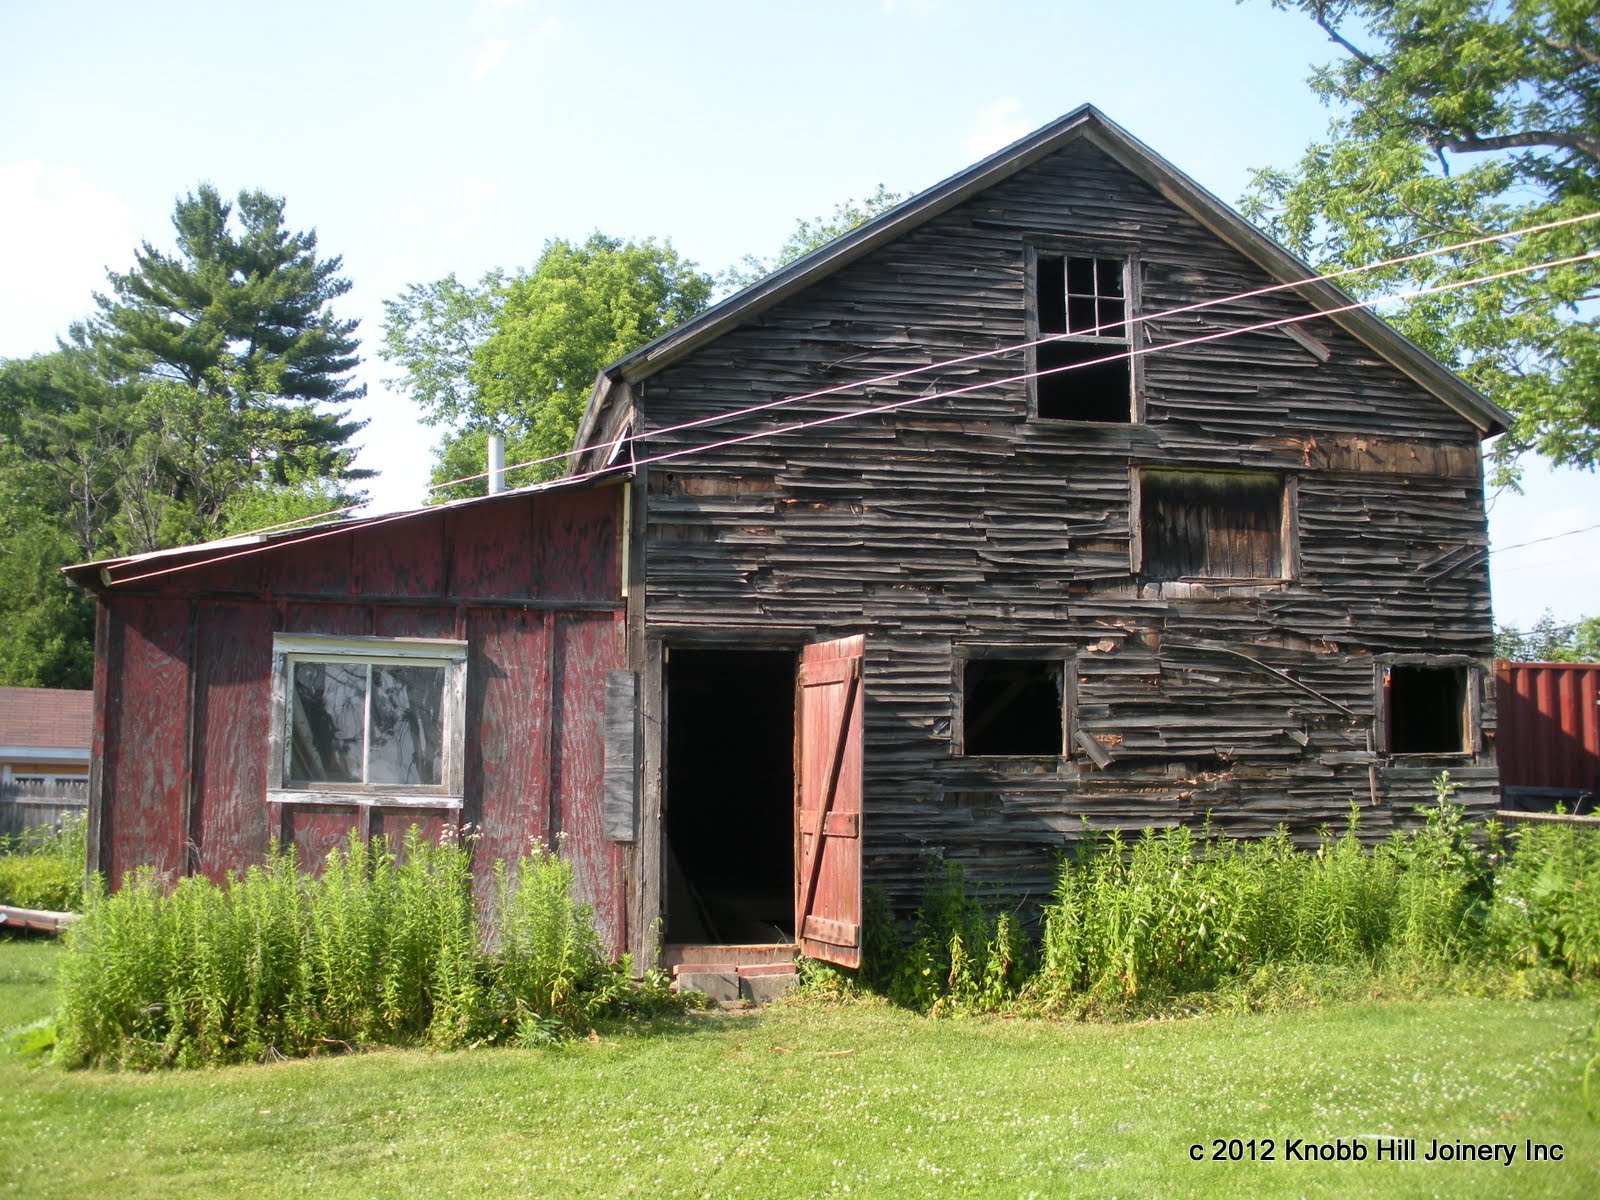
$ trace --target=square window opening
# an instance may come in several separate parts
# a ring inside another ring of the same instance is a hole
[[[977,658],[965,661],[963,675],[963,753],[968,756],[1060,756],[1064,754],[1064,672],[1061,660]]]
[[[1387,669],[1384,691],[1389,750],[1391,754],[1419,754],[1464,753],[1469,751],[1467,722],[1468,672],[1465,666],[1397,664]]]
[[[1042,341],[1034,351],[1036,412],[1040,418],[1094,422],[1127,423],[1132,421],[1133,378],[1124,261],[1116,258],[1040,254],[1035,263],[1037,332]]]
[[[1179,580],[1189,578],[1274,579],[1285,578],[1285,489],[1281,477],[1241,473],[1149,471],[1140,473],[1139,485],[1142,573],[1150,580]]]

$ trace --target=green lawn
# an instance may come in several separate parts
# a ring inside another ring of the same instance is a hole
[[[991,1020],[932,1021],[876,1005],[783,1004],[758,1015],[698,1015],[638,1036],[531,1051],[383,1052],[253,1067],[141,1075],[65,1072],[11,1055],[0,1056],[0,1192],[31,1196],[479,1195],[586,1196],[1040,1195],[1600,1196],[1600,1128],[1583,1116],[1579,1082],[1594,1003],[1458,1000],[1108,1026]],[[45,1010],[53,945],[0,941],[0,1025],[25,1022]],[[1517,1144],[1515,1165],[1420,1162],[1432,1138]],[[1273,1162],[1191,1163],[1190,1147],[1219,1138],[1275,1140]],[[1370,1157],[1361,1163],[1284,1162],[1285,1138],[1364,1145]],[[1371,1161],[1375,1134],[1418,1137],[1419,1161],[1396,1165]],[[1563,1162],[1528,1165],[1521,1160],[1525,1138],[1563,1146]]]

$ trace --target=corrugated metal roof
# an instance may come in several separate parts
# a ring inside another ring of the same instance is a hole
[[[596,478],[550,480],[482,497],[470,497],[418,508],[368,517],[319,522],[281,531],[225,538],[134,555],[95,560],[60,568],[77,585],[88,588],[109,587],[119,581],[112,574],[118,570],[137,575],[142,567],[199,565],[217,558],[255,551],[266,551],[331,535],[354,532],[376,525],[402,522],[543,493],[614,485],[631,477],[631,471],[622,463],[615,473]]]

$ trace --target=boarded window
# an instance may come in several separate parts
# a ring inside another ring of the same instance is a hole
[[[272,765],[274,800],[293,800],[293,793],[359,792],[393,794],[416,793],[449,797],[460,796],[465,658],[465,643],[430,639],[349,638],[279,634],[274,643],[275,698]]]
[[[1247,473],[1146,471],[1140,473],[1140,528],[1143,573],[1148,579],[1221,578],[1258,579],[1284,577],[1284,484],[1279,476]]]
[[[1036,261],[1036,313],[1040,343],[1035,349],[1037,415],[1043,418],[1103,422],[1129,422],[1132,414],[1132,377],[1125,262],[1118,258],[1040,254]]]
[[[1058,756],[1064,754],[1064,663],[1058,659],[1006,658],[973,658],[965,661],[963,676],[963,752],[970,756]]]
[[[1397,664],[1388,669],[1384,687],[1385,709],[1389,752],[1394,754],[1464,753],[1468,751],[1468,668],[1455,665]]]

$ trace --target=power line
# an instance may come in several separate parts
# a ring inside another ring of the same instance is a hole
[[[785,397],[644,432],[637,433],[514,464],[503,469],[508,472],[570,459],[591,451],[616,447],[722,422],[787,405],[899,381],[915,375],[938,371],[1075,337],[1099,335],[1107,329],[1132,326],[1345,277],[1600,218],[1598,211],[1460,242],[1434,250],[1419,251],[1373,263],[1255,289],[1151,313],[1140,314],[1072,333],[1056,333],[1040,338]],[[1343,308],[1318,311],[1320,316],[1428,293],[1420,292],[1373,299]],[[488,477],[484,472],[429,486],[430,491]]]
[[[1488,552],[1492,555],[1565,538],[1600,529],[1600,522],[1590,525],[1505,546],[1491,548]]]
[[[1358,301],[1341,307],[1314,311],[1155,346],[1140,347],[1104,357],[907,398],[885,404],[850,410],[773,429],[759,430],[736,437],[676,449],[619,464],[610,465],[562,478],[561,483],[574,483],[677,458],[862,417],[886,413],[937,400],[1118,361],[1213,342],[1245,334],[1295,324],[1377,304],[1443,293],[1536,271],[1600,259],[1600,249],[1579,255],[1518,267],[1469,280],[1460,280],[1366,302]],[[105,568],[107,586],[142,581],[205,565],[212,565],[256,552],[256,545],[232,553],[112,580],[109,567]],[[295,540],[295,545],[351,532],[353,526],[339,525]],[[416,515],[414,510],[364,521],[359,528],[369,528]]]
[[[1596,220],[1600,215],[1598,211],[1483,236],[1432,250],[1417,251],[1372,263],[1258,288],[1151,313],[1137,314],[1120,321],[1069,334],[1056,334],[785,397],[644,432],[629,434],[551,455],[531,459],[502,468],[503,474],[573,458],[592,451],[619,447],[831,395],[899,382],[912,376],[951,368],[1079,336],[1094,336],[1110,328],[1140,324],[1373,271],[1496,242]],[[366,501],[253,530],[251,534],[265,533],[351,512],[366,506]],[[487,470],[427,486],[429,492],[489,477]],[[1317,311],[1314,317],[1428,293],[1401,294],[1341,308]]]

